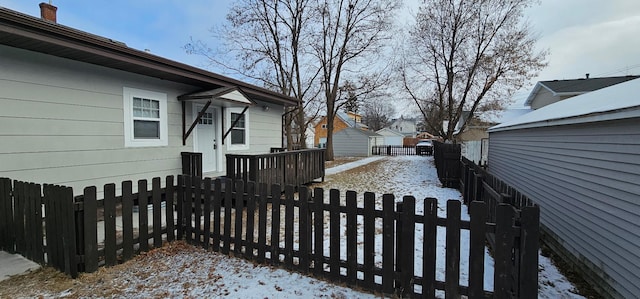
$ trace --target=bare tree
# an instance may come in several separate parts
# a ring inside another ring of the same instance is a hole
[[[364,104],[362,116],[363,122],[368,126],[370,130],[375,131],[379,130],[390,125],[393,116],[396,112],[393,106],[388,103],[385,97],[385,100],[381,99],[373,99]]]
[[[352,73],[360,74],[359,82],[370,88],[379,85],[381,75],[369,67],[376,65],[377,57],[385,45],[383,41],[389,38],[388,33],[392,27],[392,16],[401,3],[396,0],[317,0],[317,14],[319,21],[316,38],[313,46],[321,67],[322,89],[326,106],[327,120],[327,144],[326,160],[333,160],[333,122],[340,105],[337,101],[342,98],[339,93],[344,82]],[[356,90],[363,90],[368,88],[356,88]]]
[[[545,58],[548,51],[538,51],[534,49],[536,39],[523,19],[523,10],[536,0],[487,0],[479,1],[457,0],[434,0],[425,2],[417,14],[416,23],[411,31],[409,46],[405,60],[401,67],[401,72],[404,88],[423,114],[424,121],[431,133],[438,134],[446,140],[452,140],[456,131],[456,125],[462,116],[468,114],[470,119],[477,112],[493,109],[499,109],[508,104],[511,94],[542,69],[546,65]],[[457,130],[463,131],[464,126]]]
[[[255,81],[261,82],[265,87],[299,99],[303,104],[297,107],[289,108],[284,115],[285,133],[289,149],[293,143],[292,136],[296,128],[299,140],[305,140],[305,130],[310,118],[305,116],[305,107],[309,107],[320,91],[313,82],[318,78],[320,69],[306,50],[311,48],[307,42],[311,40],[311,26],[314,1],[308,0],[238,0],[227,15],[227,22],[224,26],[212,29],[212,33],[225,43],[221,50],[211,49],[202,41],[193,41],[185,46],[187,52],[203,55],[213,63]],[[311,111],[312,118],[317,116],[317,109]]]

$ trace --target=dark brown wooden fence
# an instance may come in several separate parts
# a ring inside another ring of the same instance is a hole
[[[487,223],[487,208],[485,203],[473,202],[470,206],[470,221],[461,220],[460,201],[448,201],[447,206],[447,218],[437,217],[438,208],[436,199],[425,199],[422,209],[425,213],[416,213],[416,200],[409,195],[397,204],[394,195],[383,195],[381,209],[376,208],[375,193],[364,193],[364,204],[358,204],[356,192],[348,191],[343,196],[339,190],[330,189],[328,202],[324,196],[325,190],[317,188],[312,192],[302,187],[296,197],[292,185],[285,188],[283,196],[279,185],[272,186],[270,195],[266,187],[240,181],[236,182],[185,177],[178,177],[177,197],[186,199],[183,210],[193,208],[194,214],[182,214],[188,218],[178,222],[187,224],[184,229],[186,241],[217,251],[261,263],[274,265],[377,292],[405,297],[419,296],[433,298],[437,289],[455,298],[461,295],[477,298],[491,297],[493,293],[483,290],[485,234],[489,231],[499,240],[494,245],[495,264],[495,298],[535,298],[537,293],[537,232],[539,211],[537,207],[528,207],[518,213],[509,205],[498,205],[497,223]],[[469,284],[460,285],[460,230],[470,230]],[[446,228],[446,257],[436,256],[437,226]],[[444,282],[436,279],[436,260],[443,257],[447,266]],[[415,273],[415,251],[423,251],[422,273]],[[415,244],[415,228],[423,228],[423,243]],[[382,252],[376,251],[376,235],[382,236]],[[383,262],[375,264],[376,255]],[[328,250],[324,245],[326,241],[330,244]],[[236,190],[224,193],[220,190]]]
[[[457,188],[460,180],[460,172],[461,144],[450,144],[437,141],[433,141],[434,149],[433,156],[434,154],[434,161],[439,179],[443,186],[448,187]]]
[[[45,185],[44,197],[40,198],[40,188],[36,184],[0,180],[0,201],[4,217],[15,220],[8,225],[16,234],[7,234],[6,226],[2,228],[2,248],[29,255],[27,248],[34,248],[32,256],[46,256],[48,263],[74,277],[80,272],[92,272],[102,265],[110,266],[130,259],[137,253],[161,246],[164,241],[182,239],[205,248],[264,264],[274,265],[372,291],[403,297],[421,297],[434,298],[436,290],[444,291],[447,297],[468,296],[472,298],[535,298],[537,293],[537,247],[539,212],[538,207],[525,207],[519,211],[506,204],[497,204],[494,223],[489,222],[487,203],[475,201],[469,204],[470,221],[461,220],[461,201],[448,201],[446,218],[439,217],[437,199],[427,198],[419,209],[413,196],[397,199],[389,193],[377,199],[374,193],[364,193],[360,201],[354,191],[329,190],[329,196],[325,200],[325,190],[318,188],[312,190],[287,186],[283,191],[279,185],[266,186],[240,180],[214,180],[188,176],[168,176],[163,187],[160,178],[153,178],[150,190],[145,180],[138,181],[136,194],[131,181],[123,182],[118,195],[115,184],[104,185],[102,200],[97,200],[97,187],[86,187],[82,196],[73,197],[71,188]],[[485,237],[487,233],[495,235],[494,252],[495,265],[493,293],[483,289]],[[468,230],[470,235],[468,281],[460,283],[460,238],[462,230]],[[445,228],[447,254],[443,256],[436,256],[438,227]],[[40,247],[20,238],[36,238],[44,220],[44,235],[40,242],[48,236],[46,246]],[[446,266],[444,281],[436,278],[436,263],[441,258]],[[34,213],[43,206],[46,215],[20,217],[30,214],[27,207]],[[422,242],[416,243],[416,230],[422,230]],[[6,212],[7,201],[17,209]],[[421,263],[422,271],[417,273],[415,268],[416,262]],[[416,252],[423,252],[424,259],[419,262]]]
[[[486,203],[488,209],[487,222],[498,223],[500,220],[500,216],[503,211],[500,207],[507,205],[512,207],[519,215],[523,211],[532,207],[538,207],[531,200],[501,180],[489,173],[485,169],[466,158],[462,156],[461,161],[461,166],[460,191],[463,196],[463,202],[467,204],[478,201]],[[487,232],[486,238],[488,243],[491,248],[495,248],[501,242],[501,238],[494,232]],[[529,255],[530,260],[535,258],[537,264],[537,252],[531,252],[526,248],[517,247],[513,249],[513,255]],[[517,260],[513,260],[512,269],[514,271],[511,276],[517,277],[523,273],[528,273],[528,270],[522,271],[517,269],[531,266],[519,264]],[[528,241],[532,246],[539,247],[539,241],[537,236]],[[518,238],[527,238],[531,236],[523,235]],[[539,236],[539,227],[534,235]]]
[[[372,146],[371,155],[385,155],[389,156],[408,155],[417,155],[415,146],[382,145],[378,146]]]
[[[147,190],[147,180],[140,180],[137,185],[138,193],[132,193],[132,181],[124,181],[121,186],[121,194],[116,196],[116,184],[106,184],[103,189],[104,199],[97,199],[97,187],[85,187],[84,195],[74,197],[72,188],[53,185],[41,185],[1,178],[0,183],[0,249],[20,254],[33,261],[51,266],[76,278],[79,272],[94,272],[102,265],[110,266],[130,259],[137,253],[161,246],[163,241],[171,241],[175,239],[175,223],[173,210],[175,197],[173,176],[168,176],[165,183],[166,188],[161,188],[161,178],[153,178],[151,190]],[[138,217],[138,221],[133,222],[134,216]]]
[[[298,186],[310,183],[317,179],[324,180],[325,172],[325,149],[306,149],[304,150],[282,151],[277,151],[267,154],[248,154],[244,155],[226,154],[226,177],[234,180],[239,179],[244,181],[245,183],[251,181],[259,184],[263,183],[270,187],[273,184]]]

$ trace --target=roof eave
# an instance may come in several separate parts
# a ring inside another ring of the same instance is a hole
[[[20,39],[34,42],[28,47],[22,47],[29,50],[70,59],[81,55],[87,58],[76,60],[144,75],[157,77],[161,79],[208,88],[214,86],[239,86],[248,94],[260,100],[278,103],[288,106],[298,105],[300,101],[294,98],[260,87],[171,60],[146,52],[127,47],[125,44],[84,32],[62,25],[49,22],[4,8],[0,7],[0,33],[4,35],[10,35]],[[54,54],[50,46],[61,47],[69,50],[66,55]],[[0,39],[1,44],[20,48],[19,44],[12,44],[12,39]],[[118,62],[118,68],[111,63],[100,63],[97,58]]]

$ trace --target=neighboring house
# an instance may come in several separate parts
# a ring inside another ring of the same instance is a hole
[[[563,80],[539,81],[524,103],[525,106],[529,106],[535,110],[550,104],[569,98],[597,90],[635,79],[640,77],[640,76],[626,76],[612,77],[590,78],[588,73],[584,79]]]
[[[384,137],[374,132],[355,128],[346,128],[333,135],[334,141],[333,150],[335,156],[371,156],[372,147],[378,145],[383,145],[384,141]]]
[[[384,145],[402,146],[403,144],[403,139],[405,138],[404,134],[401,133],[397,131],[388,128],[384,128],[377,131],[376,132],[377,134],[382,135],[384,139],[383,144]]]
[[[526,108],[528,109],[510,109],[499,111],[488,111],[475,115],[471,118],[468,117],[468,112],[464,112],[463,116],[456,126],[455,131],[456,131],[455,135],[457,142],[478,141],[483,140],[489,137],[487,130],[491,127],[504,122],[521,116],[532,111],[533,110]],[[464,123],[465,120],[467,123],[464,129],[460,130],[460,129]]]
[[[416,137],[417,133],[418,133],[417,128],[417,120],[414,118],[405,118],[402,116],[400,118],[393,120],[391,124],[387,128],[394,130],[401,133],[406,137]]]
[[[362,123],[362,119],[360,115],[352,112],[348,112],[338,111],[334,119],[333,126],[333,133],[335,134],[340,131],[346,128],[355,128],[363,130],[368,130],[368,126]],[[326,147],[327,133],[327,117],[325,116],[318,121],[314,127],[314,146],[323,148]]]
[[[596,290],[615,298],[636,298],[640,292],[640,79],[635,79],[552,104],[490,129],[489,171],[540,205],[543,239],[554,251],[583,272],[583,276]]]
[[[224,175],[226,153],[268,153],[270,148],[282,146],[282,116],[285,106],[298,104],[296,100],[268,90],[128,47],[123,43],[58,24],[53,20],[45,20],[0,7],[0,126],[0,177],[70,186],[79,194],[85,186],[96,185],[101,189],[103,184],[181,174],[181,152],[201,152],[203,156],[203,169],[211,175]],[[42,3],[43,14],[56,14],[53,6]]]

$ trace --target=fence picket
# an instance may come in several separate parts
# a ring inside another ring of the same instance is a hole
[[[205,178],[203,182],[203,206],[204,204],[203,210],[204,224],[203,231],[203,249],[208,250],[210,246],[211,236],[211,215],[212,193],[212,182],[211,178]]]
[[[268,187],[266,183],[261,183],[259,186],[259,203],[258,220],[258,243],[257,247],[258,251],[257,262],[260,263],[265,263],[265,256],[267,240],[266,232],[267,230],[266,226],[267,222],[267,209],[268,191]]]
[[[94,185],[90,187],[86,187],[83,192],[84,196],[84,241],[85,271],[89,273],[95,272],[98,268],[97,227],[97,197],[96,195],[97,189]]]
[[[158,248],[162,246],[162,220],[161,197],[161,181],[159,177],[152,178],[152,185],[153,215],[153,237],[154,247]]]
[[[447,203],[446,238],[445,285],[445,298],[459,298],[460,256],[460,228],[461,206],[460,201],[454,200],[448,200]]]
[[[498,298],[508,298],[512,297],[511,288],[511,277],[512,269],[511,254],[513,243],[513,229],[512,229],[515,211],[514,208],[506,204],[499,204],[496,208],[496,227],[495,238],[494,257],[495,261],[494,266],[494,295]]]
[[[14,252],[14,245],[11,227],[14,227],[13,222],[13,201],[11,193],[11,180],[7,178],[0,178],[0,249],[9,252]]]
[[[149,250],[148,241],[148,203],[147,180],[138,180],[138,201],[139,223],[139,252],[145,252]]]
[[[242,239],[243,221],[244,199],[244,181],[238,180],[235,183],[235,195],[234,199],[235,205],[234,204],[235,216],[234,242],[234,253],[239,256],[243,255],[242,254]]]
[[[519,298],[536,298],[538,287],[538,254],[539,242],[540,210],[538,206],[532,206],[523,208],[520,220],[520,260],[521,262],[520,267],[519,280],[520,284],[519,289]]]
[[[183,207],[183,214],[184,220],[183,220],[185,239],[186,243],[193,243],[193,211],[194,213],[193,206],[193,180],[192,182],[193,177],[189,176],[185,176],[185,189]]]
[[[423,231],[423,257],[422,294],[424,298],[435,298],[436,264],[437,229],[437,213],[438,209],[437,204],[437,199],[433,198],[424,198]]]
[[[134,234],[133,223],[133,205],[134,203],[132,191],[132,181],[123,181],[122,184],[122,220],[123,250],[123,260],[127,261],[133,257],[134,249],[134,243],[133,239]]]
[[[245,257],[251,260],[255,260],[254,248],[255,242],[254,236],[255,214],[255,206],[256,191],[254,182],[248,182],[246,188],[246,213],[247,217],[246,224],[246,230]]]
[[[55,222],[57,217],[52,217],[55,212],[54,205],[52,197],[52,185],[44,184],[43,188],[45,208],[45,214],[47,218],[45,224],[45,237],[47,240],[46,252],[47,258],[47,264],[51,266],[56,267],[55,263],[57,256],[56,247],[56,243],[58,239],[53,237],[57,234]]]
[[[347,266],[347,282],[353,285],[355,285],[357,278],[357,207],[357,195],[355,191],[346,191],[346,232]]]
[[[34,222],[33,215],[34,206],[35,204],[31,195],[31,183],[26,182],[22,185],[22,189],[23,213],[24,221],[19,224],[23,226],[24,232],[23,245],[23,249],[21,253],[25,258],[30,259],[32,258],[33,250],[33,244],[32,239],[26,236],[33,236],[35,232],[34,233],[33,222]]]
[[[394,207],[394,194],[383,194],[383,249],[382,256],[383,254],[382,265],[383,270],[382,281],[383,294],[393,294],[394,292],[395,269],[394,260],[394,244],[395,246],[394,233],[395,214]]]
[[[330,227],[329,244],[330,242],[329,251],[330,279],[340,279],[340,251],[341,253],[340,238],[340,191],[336,189],[330,189],[330,219],[329,221]]]
[[[284,264],[287,269],[291,269],[293,268],[294,234],[294,194],[295,190],[292,185],[287,185],[285,188],[285,233]]]
[[[175,231],[174,208],[175,198],[174,176],[166,176],[166,190],[165,194],[166,218],[167,242],[172,242],[175,238]]]
[[[375,193],[371,192],[365,192],[364,195],[364,235],[364,281],[363,286],[366,288],[373,289],[375,285],[374,280],[375,241]]]
[[[275,185],[275,184],[271,186],[272,206],[272,215],[271,236],[271,240],[270,261],[272,265],[276,265],[280,263],[280,229],[281,207],[281,189],[280,185]]]
[[[103,213],[104,220],[105,238],[104,242],[105,262],[106,266],[111,266],[116,265],[117,261],[116,232],[116,211],[115,184],[106,184],[104,187],[104,215]]]
[[[190,205],[193,212],[193,227],[192,234],[189,234],[192,244],[201,245],[202,227],[201,218],[202,220],[202,179],[199,177],[192,177],[193,198]]]
[[[60,215],[63,222],[62,228],[63,228],[62,238],[64,263],[64,272],[74,278],[78,278],[77,252],[77,248],[74,211],[74,200],[73,191],[71,187],[58,186],[60,198],[59,199],[62,203],[61,208],[62,207]]]
[[[213,248],[211,248],[215,251],[220,251],[220,245],[221,237],[220,233],[221,229],[221,207],[223,199],[222,188],[222,180],[217,178],[214,182],[214,187],[213,210],[213,232],[212,236]]]
[[[24,254],[26,250],[26,234],[24,225],[25,217],[25,201],[25,190],[26,182],[14,181],[14,219],[15,241],[16,252],[20,254]]]
[[[324,190],[321,188],[315,188],[313,194],[313,203],[311,207],[313,211],[313,226],[314,238],[313,242],[314,246],[313,254],[314,262],[314,274],[320,276],[324,276],[324,205]]]
[[[486,230],[487,208],[485,203],[478,201],[474,201],[470,203],[469,211],[470,215],[470,233],[469,264],[469,298],[480,298],[484,296],[483,287],[484,289],[484,270],[485,240]]]
[[[179,175],[177,181],[177,193],[176,212],[177,216],[176,239],[180,240],[184,238],[185,214],[184,216],[185,186],[185,178],[183,175]]]
[[[414,260],[415,236],[415,198],[412,196],[405,196],[403,199],[403,204],[404,214],[402,218],[402,235],[401,237],[403,246],[403,250],[401,251],[402,259],[402,274],[401,278],[402,282],[401,285],[403,289],[401,293],[401,297],[408,297],[410,298],[414,296],[414,269],[415,265]]]
[[[309,192],[308,188],[304,186],[300,186],[299,189],[299,258],[299,262],[298,267],[302,274],[307,274],[309,270],[309,252],[312,238],[311,237],[311,232],[309,206]]]
[[[221,252],[224,254],[229,254],[230,250],[231,228],[232,205],[233,207],[232,198],[233,187],[231,179],[225,179],[224,184],[225,191],[224,194],[224,218],[222,222],[224,226],[224,233],[222,237],[223,240],[223,244]]]

